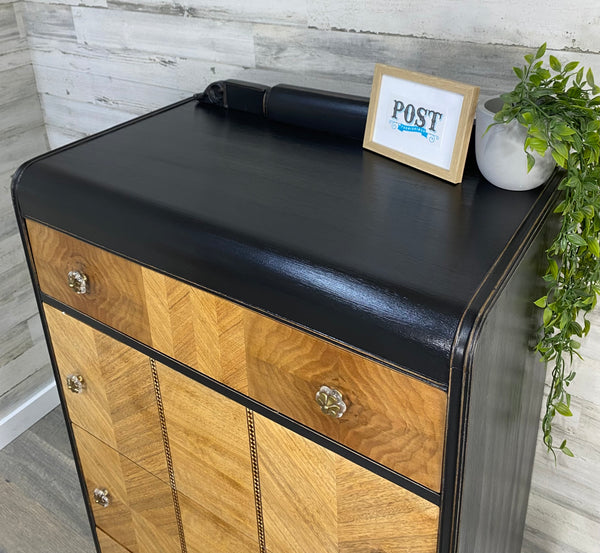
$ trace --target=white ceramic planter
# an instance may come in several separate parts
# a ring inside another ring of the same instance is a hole
[[[476,160],[482,174],[489,182],[503,189],[520,191],[532,189],[544,183],[549,177],[555,166],[554,158],[548,153],[544,158],[534,152],[535,164],[531,171],[527,173],[527,157],[524,151],[523,146],[526,135],[526,129],[516,121],[506,124],[494,125],[486,134],[486,130],[494,121],[494,116],[501,108],[503,104],[499,98],[493,98],[482,102],[478,105],[476,113]]]

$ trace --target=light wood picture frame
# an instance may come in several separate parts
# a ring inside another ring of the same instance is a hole
[[[454,183],[461,183],[480,87],[376,63],[367,119],[363,147],[372,151]]]

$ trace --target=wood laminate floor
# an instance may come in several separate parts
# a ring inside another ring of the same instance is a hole
[[[65,426],[60,408],[56,408],[15,440],[0,451],[0,553],[91,553],[95,551]]]

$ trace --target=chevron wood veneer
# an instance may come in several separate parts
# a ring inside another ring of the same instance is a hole
[[[157,410],[150,366],[146,356],[85,325],[49,306],[44,306],[58,367],[71,421],[80,426],[114,449],[121,451],[125,456],[159,477],[168,483],[168,475],[161,435],[161,429]],[[73,374],[83,376],[84,387],[82,393],[74,393],[67,389],[66,377]]]

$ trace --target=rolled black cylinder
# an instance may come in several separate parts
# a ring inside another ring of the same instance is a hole
[[[362,140],[364,135],[369,102],[367,98],[351,95],[280,84],[271,88],[267,95],[265,106],[265,115],[270,119],[277,121],[348,137],[353,139]]]

